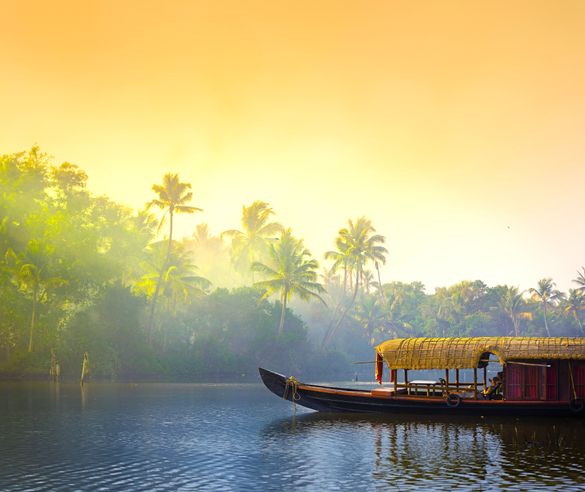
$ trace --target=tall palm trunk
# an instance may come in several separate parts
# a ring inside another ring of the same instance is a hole
[[[345,318],[350,308],[354,305],[359,289],[359,285],[360,273],[359,268],[356,272],[356,278],[354,292],[350,302],[348,304],[343,311],[337,322],[332,328],[331,324],[330,327],[327,331],[322,343],[322,347],[326,347],[332,340],[334,335],[340,326],[342,322]]]
[[[249,248],[248,253],[248,259],[249,265],[252,265],[254,262],[254,252],[252,248]],[[251,273],[251,279],[253,285],[255,281],[255,273],[253,269],[251,267],[249,270],[250,275]]]
[[[381,295],[383,301],[387,300],[386,299],[384,291],[382,287],[380,270],[379,265],[379,264],[376,260],[375,265],[375,267],[377,271],[378,280],[379,288]]]
[[[544,317],[545,329],[548,337],[550,337],[551,336],[548,325],[547,316],[547,310],[546,303],[543,303],[543,309]]]
[[[515,316],[512,316],[512,320],[514,328],[515,335],[516,337],[520,336],[520,323],[519,319]]]
[[[574,314],[574,316],[578,323],[580,328],[581,333],[584,334],[585,334],[585,332],[583,328],[583,325],[578,315],[577,311],[575,311]]]
[[[169,221],[169,238],[166,257],[164,262],[161,268],[153,296],[152,300],[150,313],[149,318],[149,334],[148,334],[150,343],[152,343],[152,340],[154,328],[154,319],[157,302],[160,291],[161,286],[164,273],[170,260],[172,247],[173,227],[173,212],[172,207],[169,211],[170,218]]]
[[[286,310],[287,304],[288,289],[286,287],[282,295],[281,301],[282,307],[279,325],[278,332],[278,336],[281,336],[283,334],[285,317]]]
[[[33,334],[37,315],[38,303],[38,285],[35,285],[33,292],[32,307],[32,311],[29,331],[29,335],[28,352],[32,352],[33,344]]]

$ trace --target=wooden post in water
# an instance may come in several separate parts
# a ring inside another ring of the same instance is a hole
[[[81,373],[80,384],[83,385],[89,373],[89,367],[88,356],[87,352],[84,352]]]

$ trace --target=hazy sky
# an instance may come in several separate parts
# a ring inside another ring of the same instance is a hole
[[[171,170],[193,184],[194,203],[206,212],[179,221],[181,233],[189,234],[197,222],[208,222],[213,233],[238,226],[242,205],[258,199],[270,202],[280,221],[294,230],[320,260],[347,219],[367,215],[388,241],[389,256],[383,280],[422,281],[429,289],[467,279],[529,287],[549,275],[566,291],[585,259],[585,216],[583,204],[585,176],[585,1],[509,1],[273,0],[59,1],[0,1],[2,22],[0,33],[0,153],[22,151],[37,143],[58,161],[73,161],[89,173],[91,190],[138,208],[152,197],[151,186]]]

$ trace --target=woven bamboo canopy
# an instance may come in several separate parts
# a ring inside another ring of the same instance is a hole
[[[474,337],[472,338],[412,338],[387,340],[376,347],[376,351],[386,362],[390,369],[455,369],[476,368],[484,365],[489,353],[494,354],[502,365],[510,361],[527,360],[549,360],[562,359],[585,360],[585,338],[549,338],[527,337]]]

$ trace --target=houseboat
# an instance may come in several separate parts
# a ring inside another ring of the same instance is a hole
[[[491,337],[468,338],[411,338],[387,340],[376,347],[375,376],[380,386],[373,389],[352,389],[303,383],[292,376],[288,377],[259,367],[260,376],[267,388],[278,396],[308,408],[324,412],[507,415],[540,416],[584,416],[585,412],[585,338]],[[418,379],[415,371],[438,374],[442,377]],[[499,364],[497,374],[488,379],[489,364]],[[383,385],[384,365],[389,369],[389,381]]]

